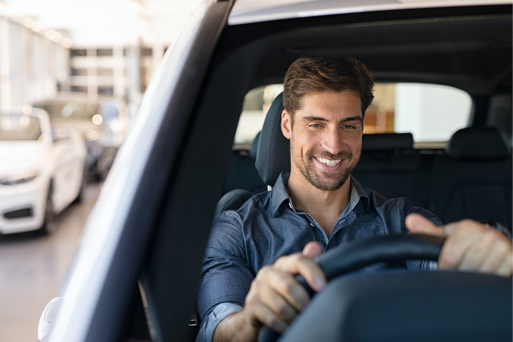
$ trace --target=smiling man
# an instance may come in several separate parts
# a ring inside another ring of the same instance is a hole
[[[280,175],[272,191],[255,195],[238,210],[223,212],[215,222],[207,249],[202,271],[198,304],[202,322],[198,341],[255,341],[263,324],[281,333],[309,300],[307,293],[294,279],[293,274],[302,274],[314,290],[321,290],[327,281],[312,258],[326,251],[351,241],[377,236],[412,232],[444,235],[448,236],[438,263],[439,268],[469,269],[508,275],[512,273],[512,258],[511,243],[506,237],[492,229],[473,221],[462,221],[442,228],[440,219],[428,211],[414,206],[405,198],[385,199],[374,191],[359,184],[350,174],[360,158],[362,141],[364,112],[372,101],[373,78],[367,68],[356,59],[316,59],[300,58],[291,65],[285,77],[283,98],[284,108],[281,118],[281,129],[284,136],[290,140],[291,171]],[[381,263],[366,267],[360,272],[373,272],[400,267],[416,270],[437,268],[435,263],[423,261],[405,261],[401,263]]]

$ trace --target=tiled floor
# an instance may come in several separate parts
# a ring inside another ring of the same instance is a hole
[[[101,186],[95,183],[87,186],[83,201],[68,208],[57,218],[57,230],[49,236],[42,236],[32,233],[26,233],[14,235],[0,236],[0,342],[37,342],[37,327],[40,315],[48,302],[55,296],[88,216],[98,196]]]

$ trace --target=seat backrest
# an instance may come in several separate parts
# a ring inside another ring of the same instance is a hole
[[[288,139],[283,136],[281,129],[281,114],[284,109],[283,104],[282,94],[279,94],[274,100],[266,116],[263,126],[257,152],[256,162],[256,166],[258,173],[263,181],[269,186],[273,186],[281,173],[286,171],[290,171],[290,144]]]
[[[261,179],[255,167],[255,162],[260,134],[258,133],[253,142],[249,151],[245,150],[236,150],[232,151],[232,156],[230,162],[229,170],[224,185],[224,193],[237,189],[243,189],[253,194],[259,193],[267,190],[267,186]]]
[[[273,102],[266,116],[262,130],[253,142],[251,150],[246,159],[239,156],[232,160],[232,162],[226,183],[229,186],[224,188],[228,190],[218,203],[216,210],[215,217],[225,210],[236,210],[248,199],[254,194],[258,192],[265,191],[268,185],[274,185],[280,173],[284,171],[290,170],[290,159],[289,142],[283,135],[280,128],[281,118],[281,112],[283,111],[282,96],[280,93]],[[249,184],[247,179],[254,180],[253,171],[259,178],[259,182],[254,182],[250,184],[257,184],[257,189],[262,191],[254,192],[244,186]],[[256,156],[256,161],[250,164],[247,162],[252,156]],[[239,184],[238,189],[234,184]]]
[[[384,134],[364,134],[362,140],[362,150],[360,160],[353,171],[354,177],[362,184],[382,193],[386,198],[401,197],[407,197],[411,199],[414,197],[418,181],[421,158],[420,154],[413,150],[413,137],[411,133],[388,133]]]
[[[473,127],[463,129],[455,133],[448,143],[446,150],[447,155],[438,155],[434,157],[430,183],[427,207],[441,218],[445,224],[465,218],[479,220],[490,220],[499,222],[511,229],[512,203],[512,169],[511,150],[503,133],[498,129],[490,127]]]

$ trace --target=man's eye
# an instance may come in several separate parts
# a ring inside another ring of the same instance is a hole
[[[319,128],[322,126],[319,124],[310,124],[309,127],[314,128]]]
[[[343,125],[343,128],[346,129],[355,129],[355,127],[351,125]]]

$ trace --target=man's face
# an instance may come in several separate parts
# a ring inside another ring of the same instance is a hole
[[[285,110],[282,114],[282,132],[290,140],[292,161],[291,165],[292,173],[299,171],[311,185],[321,190],[332,191],[339,189],[346,181],[359,160],[361,149],[363,127],[360,96],[354,92],[346,90],[340,92],[330,91],[317,92],[307,94],[303,97],[301,109],[295,112],[293,127],[290,115]]]

